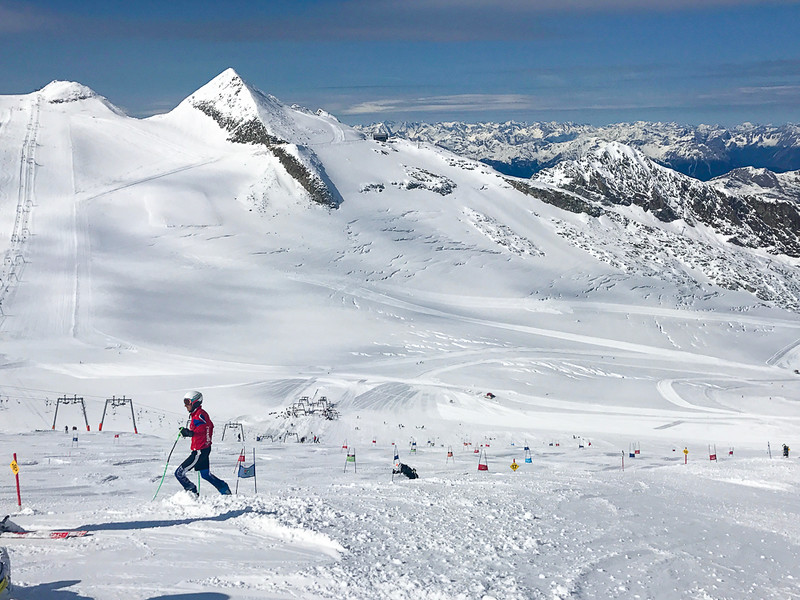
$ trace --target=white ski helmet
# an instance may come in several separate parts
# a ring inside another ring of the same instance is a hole
[[[201,392],[197,391],[191,391],[186,393],[184,397],[184,404],[187,405],[197,406],[201,405],[203,400],[203,396]]]

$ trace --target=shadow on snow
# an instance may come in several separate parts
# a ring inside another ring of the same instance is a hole
[[[74,591],[62,589],[78,584],[81,580],[66,580],[56,582],[44,583],[27,587],[22,587],[15,584],[12,589],[14,598],[21,600],[90,600],[93,598],[81,595]]]
[[[176,526],[206,521],[212,521],[219,522],[237,518],[247,513],[258,512],[261,514],[278,514],[259,511],[255,511],[250,507],[242,509],[231,511],[216,516],[189,518],[168,520],[136,521],[94,524],[84,525],[75,529],[92,532],[97,531],[118,531],[148,529]],[[191,596],[193,599],[197,596]]]
[[[164,595],[148,598],[148,600],[229,600],[230,596],[224,594],[213,592],[200,592],[196,593],[186,593],[171,595]]]

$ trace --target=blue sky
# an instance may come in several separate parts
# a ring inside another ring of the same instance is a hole
[[[299,0],[206,2],[202,1],[70,0],[22,2],[0,1],[0,94],[30,93],[56,78],[84,83],[135,117],[165,112],[229,66],[251,84],[285,102],[329,110],[346,123],[369,123],[381,120],[436,121],[571,121],[596,124],[638,120],[725,124],[800,122],[800,0]]]

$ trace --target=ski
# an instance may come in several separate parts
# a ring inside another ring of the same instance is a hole
[[[61,539],[77,537],[83,537],[90,534],[88,531],[80,530],[66,530],[62,531],[56,530],[35,530],[31,531],[22,531],[18,532],[14,531],[10,531],[0,532],[0,537],[4,537],[8,538],[15,537],[34,539]]]
[[[62,539],[74,537],[82,537],[88,535],[89,531],[77,530],[26,530],[10,520],[8,515],[0,521],[0,536],[5,536],[8,538],[13,536],[40,539]]]

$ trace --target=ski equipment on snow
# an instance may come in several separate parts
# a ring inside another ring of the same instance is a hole
[[[0,535],[7,538],[14,537],[30,539],[63,539],[77,537],[83,537],[89,535],[89,531],[79,530],[32,530],[34,531],[14,532],[2,532]]]
[[[42,539],[62,539],[76,537],[83,537],[90,534],[84,530],[52,530],[48,529],[32,530],[27,530],[9,520],[8,515],[0,521],[0,536],[11,537],[13,536],[18,537]]]

